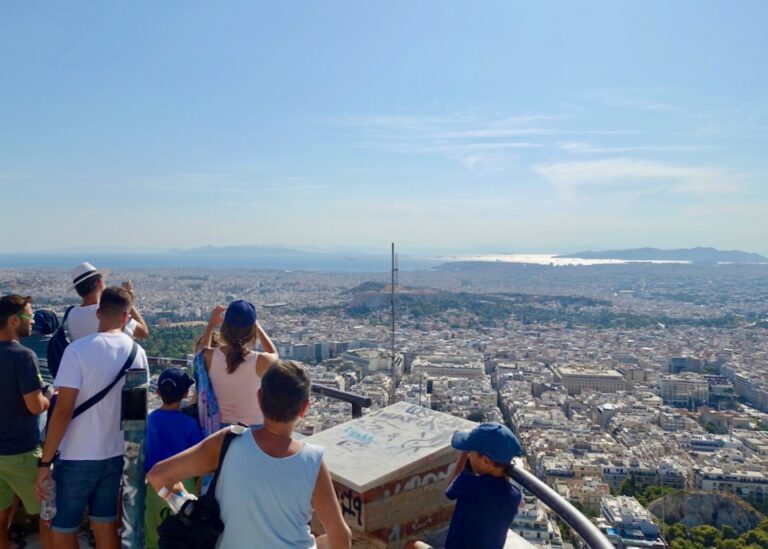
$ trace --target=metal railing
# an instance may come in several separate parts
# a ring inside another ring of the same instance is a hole
[[[147,357],[148,362],[150,366],[172,366],[183,367],[188,365],[189,363],[188,359],[171,358],[165,357]]]
[[[352,405],[352,417],[357,418],[362,416],[362,409],[371,407],[371,398],[344,391],[324,385],[313,383],[311,387],[313,393],[319,395],[347,402]],[[185,359],[181,359],[162,357],[148,357],[148,363],[152,366],[186,366],[189,362]]]
[[[316,384],[312,384],[311,389],[314,394],[316,394],[343,401],[348,402],[352,405],[352,418],[358,418],[362,416],[362,408],[367,408],[371,406],[371,401],[370,397],[366,397],[344,391],[328,386]]]
[[[545,483],[519,465],[514,464],[506,469],[511,478],[529,492],[540,500],[551,509],[592,549],[615,549],[614,546],[595,524],[590,521],[587,517]]]

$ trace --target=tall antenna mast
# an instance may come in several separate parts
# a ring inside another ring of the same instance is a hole
[[[398,270],[397,262],[397,258],[395,254],[395,246],[393,242],[391,245],[391,289],[390,293],[391,311],[391,326],[390,341],[391,363],[391,371],[392,381],[390,395],[390,404],[394,403],[396,386],[398,381],[396,368],[395,353],[395,296],[397,279],[396,275]]]

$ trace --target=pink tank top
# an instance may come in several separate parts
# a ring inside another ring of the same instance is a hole
[[[227,372],[226,357],[220,349],[214,348],[209,374],[219,406],[221,421],[230,424],[241,422],[247,425],[263,424],[263,415],[258,403],[257,393],[261,385],[261,379],[256,372],[256,363],[259,353],[251,352],[232,374]]]

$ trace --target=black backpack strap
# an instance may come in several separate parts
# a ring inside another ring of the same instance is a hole
[[[217,482],[220,475],[225,456],[229,447],[234,439],[242,434],[243,430],[237,430],[236,426],[232,425],[227,431],[221,447],[218,465],[211,482],[204,497],[210,497],[214,499]]]
[[[68,339],[67,330],[67,323],[68,317],[70,313],[75,307],[73,304],[65,309],[65,311],[61,324],[58,329],[62,330],[66,338],[67,336]]]
[[[65,325],[68,317],[72,309],[76,308],[74,307],[76,306],[72,305],[66,308],[62,322],[62,325]]]
[[[134,341],[128,358],[115,378],[109,385],[75,408],[72,419],[80,415],[96,404],[105,397],[126,373],[133,363],[137,354],[138,348],[138,344]]]

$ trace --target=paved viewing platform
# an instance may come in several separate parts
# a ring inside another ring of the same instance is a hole
[[[303,439],[324,448],[324,457],[329,468],[345,521],[353,532],[353,547],[363,549],[400,549],[407,541],[422,540],[438,548],[444,543],[454,504],[444,494],[458,455],[449,443],[454,430],[471,430],[477,423],[456,416],[407,402],[399,402],[389,406],[377,409],[361,417],[354,418]],[[521,465],[516,468],[519,475],[529,475],[516,480],[525,488],[537,490],[537,497],[551,497],[546,503],[556,512],[558,507],[564,510],[563,515],[575,513],[577,531],[588,522],[589,534],[598,538],[593,547],[611,547],[609,543],[584,516],[556,494],[547,494],[545,485],[523,470]],[[505,549],[534,547],[514,531],[509,529]],[[185,360],[151,358],[150,362],[158,366],[182,365]],[[34,548],[42,547],[36,535],[27,538],[27,547]],[[335,391],[331,398],[346,397],[360,399],[359,395]],[[40,359],[42,377],[50,378],[45,359]],[[87,535],[83,532],[79,539],[80,547],[88,547]],[[323,530],[318,520],[313,519],[312,527],[315,532]],[[538,482],[545,488],[530,486],[530,482]]]

